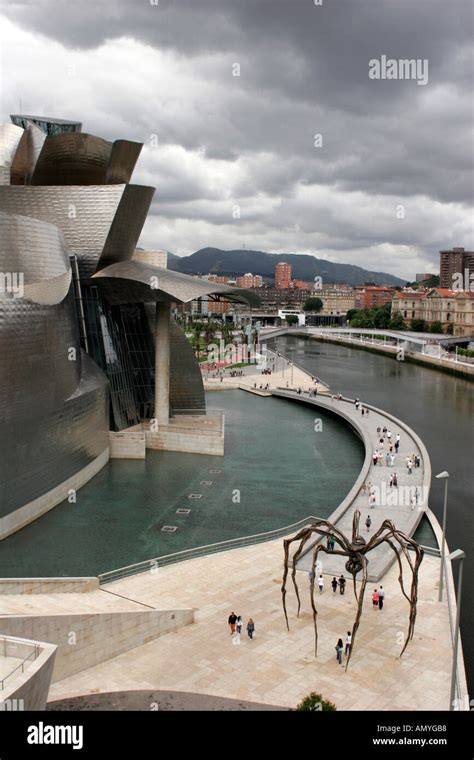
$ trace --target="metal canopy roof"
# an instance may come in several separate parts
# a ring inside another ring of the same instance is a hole
[[[255,294],[246,290],[232,287],[222,284],[208,281],[139,261],[127,260],[110,265],[95,273],[92,278],[93,282],[99,286],[111,303],[125,303],[159,301],[169,301],[185,303],[204,296],[211,296],[218,300],[224,299],[236,302],[259,305],[259,299]]]

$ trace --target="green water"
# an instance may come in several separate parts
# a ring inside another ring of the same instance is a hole
[[[207,393],[207,403],[209,408],[222,408],[226,416],[225,457],[148,451],[145,461],[113,460],[92,480],[78,492],[75,505],[64,502],[36,521],[0,544],[0,577],[92,575],[172,552],[282,527],[311,514],[325,518],[333,511],[351,488],[362,466],[363,452],[361,441],[341,422],[320,412],[322,431],[314,432],[315,411],[300,404],[273,398],[261,398],[237,390]],[[170,536],[160,532],[164,524],[178,526],[178,531]],[[177,508],[192,508],[189,516],[176,515]],[[189,493],[203,493],[201,500],[189,500]],[[202,480],[213,481],[211,486],[201,485]],[[211,474],[210,469],[220,469],[221,473]]]

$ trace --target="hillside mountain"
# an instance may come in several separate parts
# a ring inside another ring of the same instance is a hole
[[[220,249],[207,247],[185,257],[178,257],[172,254],[168,255],[168,268],[187,274],[218,274],[234,276],[249,272],[273,279],[276,263],[285,261],[292,265],[293,278],[312,282],[316,276],[322,276],[323,283],[339,282],[353,285],[371,282],[376,284],[405,285],[406,281],[387,273],[370,271],[354,265],[335,263],[308,255],[294,254],[274,254],[246,249],[225,251]]]

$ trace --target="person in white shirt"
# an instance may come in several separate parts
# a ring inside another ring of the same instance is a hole
[[[345,655],[347,656],[349,652],[351,647],[352,638],[352,634],[349,630],[346,635],[345,644]]]
[[[318,583],[320,594],[323,592],[323,588],[324,582],[323,575],[321,574],[318,579]]]

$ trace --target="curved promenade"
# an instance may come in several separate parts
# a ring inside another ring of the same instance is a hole
[[[341,417],[357,432],[365,446],[365,460],[359,476],[350,492],[328,519],[347,536],[351,536],[354,510],[359,509],[361,513],[360,532],[368,538],[377,530],[385,519],[391,519],[398,528],[409,536],[413,535],[427,507],[431,477],[431,466],[426,447],[414,431],[405,423],[384,411],[363,402],[362,407],[370,410],[369,417],[357,410],[352,399],[335,400],[329,396],[318,394],[315,398],[285,390],[275,390],[272,395],[306,404]],[[378,581],[386,572],[395,559],[395,554],[388,544],[382,544],[369,555],[369,581]],[[387,467],[385,455],[389,448],[389,440],[385,437],[382,449],[377,427],[389,429],[392,443],[400,435],[399,454],[394,453],[394,464]],[[345,558],[337,556],[330,557],[322,554],[323,573],[334,575],[344,572]],[[406,458],[414,454],[420,457],[420,466],[413,469],[410,475],[406,466]],[[307,550],[298,563],[299,569],[309,570],[311,562],[311,550]],[[372,462],[372,454],[377,449],[381,451],[383,457],[375,467]],[[390,488],[390,477],[393,472],[397,473],[398,487]],[[376,500],[374,506],[369,506],[369,489],[373,490]],[[372,523],[368,532],[365,526],[365,521],[369,514]],[[312,511],[308,504],[308,514]],[[323,435],[323,431],[314,435]]]

